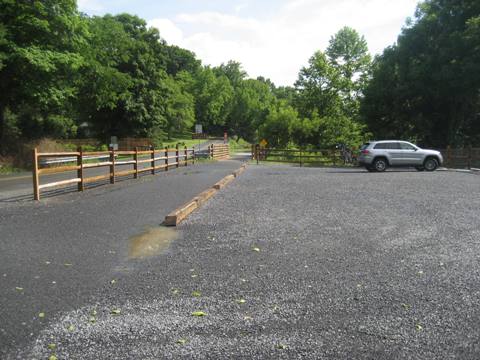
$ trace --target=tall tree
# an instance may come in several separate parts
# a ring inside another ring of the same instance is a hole
[[[75,51],[80,47],[85,29],[76,7],[76,1],[72,0],[21,1],[9,0],[0,0],[0,151],[5,151],[4,146],[8,142],[5,136],[6,113],[16,113],[22,134],[29,137],[35,137],[47,133],[63,136],[74,127],[69,113],[72,109],[71,101],[76,95],[75,78],[76,71],[83,65],[83,57]]]
[[[454,146],[480,143],[480,109],[479,104],[480,80],[479,76],[480,70],[480,3],[475,0],[427,0],[419,5],[415,14],[415,20],[408,23],[399,37],[397,44],[386,50],[376,61],[373,79],[366,92],[366,97],[362,107],[362,113],[365,121],[375,134],[399,134],[404,137],[415,137],[420,142],[430,146],[444,147],[449,144]]]

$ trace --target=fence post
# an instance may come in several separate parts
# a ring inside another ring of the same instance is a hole
[[[169,163],[168,159],[169,155],[168,147],[165,147],[165,171],[168,171],[169,166],[168,161]]]
[[[154,146],[152,146],[150,147],[151,151],[151,169],[152,167],[151,174],[154,175],[155,175],[155,150]]]
[[[448,167],[451,167],[452,166],[451,162],[452,160],[451,147],[449,144],[447,147],[447,161]]]
[[[467,162],[467,166],[469,170],[471,169],[472,161],[472,147],[470,144],[468,147]]]
[[[134,177],[136,179],[138,179],[139,174],[138,161],[138,147],[135,147],[134,162],[135,160],[134,169],[135,172]]]
[[[194,166],[195,162],[195,158],[196,156],[195,151],[195,147],[193,147],[192,150],[192,163]]]
[[[177,142],[176,149],[176,168],[180,167],[179,166],[179,146]]]
[[[109,148],[110,154],[110,182],[111,184],[115,184],[115,155],[114,148],[112,147]]]
[[[80,192],[84,191],[84,184],[83,165],[83,151],[81,145],[77,150],[79,153],[79,155],[77,155],[77,165],[79,168],[77,171],[77,177],[80,178],[80,182],[78,184],[78,191]]]
[[[258,166],[259,162],[259,144],[256,144],[255,147],[255,156],[257,164]]]
[[[303,155],[302,157],[303,153],[301,148],[300,151],[300,167],[303,167]]]
[[[38,201],[39,199],[40,201],[39,179],[38,170],[38,151],[36,147],[35,147],[33,151],[33,170],[32,168],[33,174],[33,184],[34,200]]]
[[[186,145],[184,148],[185,162],[185,166],[188,166],[188,149]]]

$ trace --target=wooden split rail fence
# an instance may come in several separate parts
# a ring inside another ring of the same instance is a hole
[[[229,158],[230,156],[229,149],[229,145],[227,144],[213,144],[209,146],[209,156],[211,159],[218,160],[224,160]]]
[[[195,149],[181,148],[177,146],[176,148],[154,149],[153,147],[149,150],[141,151],[137,148],[133,151],[116,151],[112,149],[108,151],[90,152],[83,152],[81,148],[74,152],[40,153],[36,147],[33,152],[33,188],[35,200],[40,200],[42,190],[50,188],[77,184],[78,191],[84,191],[86,184],[95,183],[100,181],[109,180],[111,184],[115,184],[116,178],[133,175],[136,180],[143,173],[155,174],[157,170],[167,171],[172,167],[187,166],[189,162],[195,164]],[[42,175],[58,174],[71,172],[75,174],[73,178],[59,181],[41,184],[40,179]],[[89,177],[85,176],[88,169],[108,168],[108,173]],[[119,167],[133,166],[133,170],[117,171]],[[62,166],[47,166],[51,163]],[[101,159],[108,159],[108,161],[101,161]]]
[[[305,165],[319,165],[326,166],[331,165],[335,166],[340,165],[346,165],[347,163],[346,159],[342,155],[341,151],[337,149],[316,149],[302,150],[286,149],[264,148],[257,145],[252,145],[252,159],[257,161],[258,164],[260,161],[286,163],[295,163],[302,167]],[[354,159],[350,159],[350,164],[353,164]]]

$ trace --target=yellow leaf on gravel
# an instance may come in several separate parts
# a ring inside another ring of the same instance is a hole
[[[56,348],[56,344],[52,343],[50,344],[48,344],[48,349],[53,350]]]
[[[199,291],[193,291],[192,294],[192,296],[196,297],[200,297],[201,296],[201,292]]]
[[[73,332],[75,329],[74,325],[70,325],[67,329],[69,332]]]
[[[69,267],[73,266],[73,264],[69,263],[65,263],[64,266]]]
[[[44,318],[45,317],[45,313],[44,312],[40,312],[38,315],[39,318]]]
[[[21,287],[16,287],[16,290],[18,291],[22,291],[25,289]]]
[[[260,252],[260,248],[256,247],[252,247],[254,248],[252,250],[256,252]]]
[[[246,303],[246,300],[244,299],[239,299],[235,301],[239,304],[243,304]]]
[[[196,311],[192,313],[192,316],[201,317],[208,315],[205,312],[201,311]]]
[[[49,360],[58,360],[58,359],[55,355],[51,355],[48,359]]]
[[[112,315],[119,315],[121,312],[121,310],[119,309],[112,309],[111,312]]]
[[[187,340],[185,339],[180,339],[175,343],[182,345],[186,344]]]

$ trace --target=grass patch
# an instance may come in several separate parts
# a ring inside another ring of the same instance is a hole
[[[11,165],[5,164],[0,164],[0,175],[8,175],[18,173],[26,170],[18,168],[17,168]]]
[[[229,142],[230,153],[247,152],[251,152],[251,144],[243,139],[241,138],[237,140],[232,139]]]

